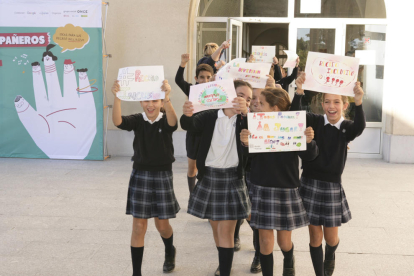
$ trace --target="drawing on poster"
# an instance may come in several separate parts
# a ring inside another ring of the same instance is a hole
[[[237,97],[233,81],[229,79],[227,80],[223,80],[190,86],[190,90],[189,101],[193,102],[194,113],[209,109],[232,108],[233,106],[232,102],[235,97]]]
[[[334,55],[314,52],[309,52],[308,54],[306,66],[305,70],[306,74],[306,79],[302,89],[315,91],[324,93],[328,93],[349,96],[354,96],[353,90],[358,76],[359,60],[358,58]]]
[[[306,150],[306,138],[303,127],[306,123],[306,111],[287,111],[284,112],[248,113],[248,126],[251,134],[249,137],[249,152],[252,153],[267,152],[290,151],[302,151]]]
[[[273,63],[273,58],[275,55],[276,50],[276,46],[252,46],[252,55],[254,56],[256,64],[257,63]]]

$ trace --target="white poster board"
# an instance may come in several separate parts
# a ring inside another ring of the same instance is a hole
[[[305,71],[306,75],[306,79],[302,89],[326,93],[349,96],[354,96],[353,90],[358,77],[359,59],[357,58],[314,52],[310,52],[309,51]]]
[[[252,46],[252,55],[254,56],[256,64],[257,63],[273,63],[273,57],[275,56],[276,46]]]
[[[164,79],[164,73],[163,66],[137,66],[133,67],[119,68],[118,79],[121,90],[117,93],[117,97],[122,100],[127,101],[143,101],[163,99],[165,98],[165,93],[161,91],[161,87]]]
[[[298,56],[294,51],[284,50],[288,57],[285,63],[284,64],[283,68],[295,68],[297,63],[296,61],[298,57]]]
[[[189,101],[193,103],[194,113],[206,110],[212,109],[233,108],[232,100],[237,97],[237,95],[234,86],[234,82],[230,78],[225,80],[215,81],[191,86],[190,88]]]
[[[253,88],[265,88],[268,77],[267,76],[269,73],[271,65],[270,63],[248,63],[232,60],[224,66],[217,72],[216,79],[219,80],[229,79],[236,80],[242,80],[250,83]]]
[[[285,112],[268,112],[248,113],[248,128],[251,134],[249,137],[249,152],[252,153],[268,152],[289,151],[306,151],[306,137],[304,134],[306,127],[306,111],[287,111]]]

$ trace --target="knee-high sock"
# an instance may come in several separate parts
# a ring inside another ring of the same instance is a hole
[[[144,247],[132,247],[131,245],[131,255],[133,270],[133,276],[142,276],[141,271],[142,262],[143,256]]]
[[[252,227],[250,223],[251,222],[247,220],[247,221],[253,232],[253,245],[255,249],[255,255],[256,257],[260,257],[260,249],[259,234],[259,230]]]
[[[272,253],[268,255],[263,255],[261,252],[260,255],[260,259],[262,270],[262,275],[265,276],[273,276],[273,270],[274,264],[273,253]]]
[[[174,253],[173,242],[173,233],[170,238],[166,238],[168,239],[162,237],[161,235],[161,237],[164,243],[165,247],[165,251],[166,255],[170,255]]]
[[[238,220],[236,224],[234,235],[235,240],[237,238],[239,238],[239,232],[241,225],[242,220]]]
[[[188,184],[188,186],[190,193],[194,190],[196,181],[196,176],[191,177],[187,176]]]
[[[323,255],[323,251],[322,244],[318,247],[313,247],[310,245],[309,244],[310,249],[310,253],[314,269],[315,273],[316,276],[324,276],[324,272]]]
[[[230,276],[232,265],[234,253],[234,248],[226,248],[218,247],[219,253],[219,262],[220,272],[220,276]]]
[[[338,244],[334,246],[331,246],[326,243],[325,252],[325,260],[335,260],[335,252],[339,244],[339,241]]]
[[[290,251],[284,252],[286,251],[281,250],[284,256],[284,267],[289,268],[293,268],[293,258],[294,246],[292,242],[292,249]]]

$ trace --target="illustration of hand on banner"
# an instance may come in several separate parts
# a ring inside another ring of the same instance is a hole
[[[78,69],[79,77],[79,87],[77,83],[75,72],[74,62],[67,58],[64,63],[63,78],[64,83],[63,90],[63,98],[55,63],[56,58],[50,50],[55,45],[49,45],[43,55],[42,61],[44,62],[47,90],[46,94],[46,89],[41,68],[39,62],[32,63],[33,86],[34,90],[36,105],[36,110],[21,96],[15,97],[15,107],[20,120],[38,147],[50,158],[79,159],[84,159],[88,154],[96,134],[96,111],[94,98],[92,92],[98,91],[96,87],[90,87],[95,83],[88,80],[87,69]]]

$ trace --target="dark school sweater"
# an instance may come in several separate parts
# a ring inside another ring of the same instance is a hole
[[[197,179],[201,180],[204,176],[206,168],[205,162],[210,148],[215,126],[216,121],[218,117],[218,110],[208,110],[201,113],[196,116],[188,117],[185,115],[181,115],[180,122],[181,126],[184,130],[196,132],[201,134],[201,139],[200,144],[198,150],[196,161],[196,165],[198,170]],[[237,150],[239,159],[239,163],[237,169],[238,178],[241,179],[243,178],[243,153],[241,148],[240,133],[243,127],[244,122],[247,119],[240,116],[242,115],[237,115],[236,126],[235,130],[236,132],[236,138]]]
[[[303,161],[303,171],[302,176],[307,178],[329,182],[341,183],[341,178],[345,165],[347,157],[347,147],[349,142],[361,135],[366,126],[365,117],[362,105],[355,107],[355,116],[354,121],[345,120],[341,123],[340,130],[330,124],[324,125],[324,115],[311,114],[310,118],[307,122],[307,126],[311,126],[314,130],[315,136],[314,140],[315,140],[319,148],[319,156],[312,161]]]
[[[143,115],[140,113],[127,116],[122,116],[122,123],[117,127],[123,130],[134,131],[135,136],[133,143],[134,154],[133,159],[134,161],[133,168],[138,170],[147,171],[172,171],[172,164],[175,160],[174,155],[174,149],[173,145],[172,134],[177,128],[178,124],[173,127],[169,125],[165,113],[163,116],[158,122],[151,124],[143,119]]]
[[[264,153],[248,153],[248,147],[243,147],[243,153],[251,158],[250,182],[256,185],[265,187],[282,188],[296,188],[300,186],[299,173],[299,161],[298,156],[303,160],[312,161],[318,156],[319,150],[316,141],[313,140],[309,143],[307,143],[307,151],[278,152]],[[308,121],[308,114],[307,119]]]
[[[216,62],[210,57],[212,56],[205,56],[203,57],[198,61],[197,66],[201,64],[206,64],[210,65],[213,69],[215,75],[217,73],[217,69],[215,65]]]
[[[274,69],[274,77],[276,84],[277,84],[281,85],[284,90],[287,91],[289,86],[297,77],[298,68],[296,66],[293,70],[291,75],[284,78],[282,78],[281,71],[280,67],[277,64]]]
[[[190,92],[190,88],[192,84],[185,81],[184,78],[184,70],[186,69],[180,66],[179,67],[176,74],[175,81],[176,83],[184,93],[188,98]]]

